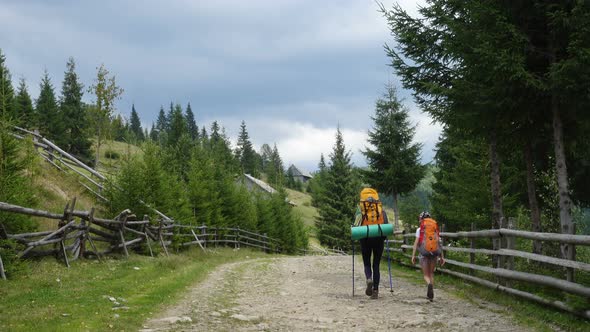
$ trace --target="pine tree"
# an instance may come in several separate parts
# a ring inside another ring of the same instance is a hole
[[[27,86],[23,77],[20,81],[17,93],[15,100],[15,113],[17,116],[17,124],[26,128],[32,129],[36,127],[34,119],[35,119],[34,109],[31,98],[27,90]]]
[[[156,127],[155,125],[156,133],[158,138],[154,141],[157,141],[163,137],[166,137],[165,133],[166,134],[168,130],[168,121],[166,117],[166,115],[164,111],[163,106],[161,106],[156,122]]]
[[[40,86],[40,93],[39,97],[36,101],[36,112],[39,118],[39,127],[40,133],[61,146],[64,146],[63,125],[62,117],[57,104],[53,87],[47,71],[45,71]]]
[[[134,104],[132,104],[132,108],[130,120],[130,130],[134,136],[136,140],[141,142],[141,141],[145,140],[145,135],[142,129],[140,119],[138,114],[135,109]]]
[[[12,85],[11,76],[9,71],[5,64],[5,57],[0,48],[0,118],[4,120],[15,117],[14,110],[14,90]]]
[[[79,82],[79,78],[75,71],[75,63],[74,59],[70,57],[66,65],[67,69],[64,75],[60,100],[60,110],[63,120],[63,132],[66,151],[74,155],[83,161],[89,163],[92,158],[91,148],[92,144],[89,137],[87,109],[84,106],[82,101],[83,91],[83,85]]]
[[[416,128],[411,126],[408,117],[408,111],[401,104],[396,95],[396,91],[392,86],[388,86],[385,96],[376,102],[375,116],[373,117],[374,127],[369,133],[369,142],[373,147],[361,152],[366,156],[369,168],[364,174],[369,184],[377,189],[380,193],[393,196],[395,228],[399,227],[399,210],[398,201],[399,195],[412,191],[423,177],[426,169],[419,162],[421,144],[412,143]]]
[[[188,134],[187,128],[187,124],[183,115],[182,109],[180,105],[176,104],[169,116],[169,125],[167,145],[169,146],[173,146],[177,145],[182,135]]]
[[[235,154],[240,163],[240,165],[244,173],[249,174],[255,177],[259,177],[259,172],[256,152],[254,150],[247,131],[245,121],[242,121],[239,136],[238,136],[236,152]]]
[[[269,183],[274,187],[281,188],[284,184],[284,175],[285,173],[283,163],[278,150],[276,144],[274,144],[265,172],[268,178]]]
[[[12,129],[8,121],[0,121],[0,201],[28,207],[34,207],[36,202],[32,184],[32,177],[27,174],[27,163],[26,156],[23,152],[26,141],[23,142],[19,141],[11,135]],[[28,216],[5,212],[0,212],[0,227],[5,227],[9,233],[19,233],[31,231],[35,229],[36,223]]]
[[[149,137],[151,141],[156,142],[158,141],[158,130],[156,128],[154,123],[152,123],[152,126],[149,133]]]
[[[316,221],[316,225],[318,230],[318,238],[322,244],[329,247],[350,248],[349,232],[349,228],[353,221],[357,197],[357,189],[353,178],[350,152],[347,152],[345,147],[340,129],[338,127],[336,135],[336,141],[330,156],[330,165],[327,170],[323,190],[326,194],[322,196],[322,203],[319,208],[319,216]]]
[[[186,121],[187,125],[187,129],[190,136],[192,140],[197,140],[199,136],[199,129],[195,121],[195,117],[191,107],[190,103],[188,103],[185,114]]]
[[[215,165],[206,149],[200,146],[196,146],[193,150],[188,179],[188,187],[189,201],[192,208],[195,222],[198,225],[206,225],[210,226],[214,225],[221,220],[221,206],[223,203],[222,199],[219,195],[214,177],[215,169]]]

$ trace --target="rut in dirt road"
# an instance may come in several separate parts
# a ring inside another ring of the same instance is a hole
[[[503,308],[481,302],[475,304],[455,297],[441,289],[435,289],[434,303],[426,299],[426,287],[410,283],[397,276],[394,267],[393,292],[390,292],[387,269],[382,275],[379,300],[372,300],[364,295],[364,278],[361,274],[362,263],[355,259],[356,281],[356,295],[352,297],[351,256],[307,256],[302,257],[284,257],[261,259],[224,265],[210,274],[206,281],[196,285],[183,301],[145,323],[144,331],[180,330],[185,331],[311,331],[315,330],[334,331],[372,331],[395,330],[432,331],[526,331],[526,327],[518,326],[505,312]]]

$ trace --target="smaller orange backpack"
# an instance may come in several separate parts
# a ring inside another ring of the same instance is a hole
[[[439,244],[439,231],[437,223],[434,219],[428,218],[424,218],[420,224],[419,251],[422,256],[436,256],[440,255],[441,251]]]

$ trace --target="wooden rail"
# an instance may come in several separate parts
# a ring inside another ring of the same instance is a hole
[[[58,259],[62,259],[68,268],[70,262],[79,258],[92,256],[100,259],[104,255],[116,252],[124,253],[127,257],[130,250],[146,246],[153,257],[153,242],[157,242],[167,256],[169,252],[169,246],[174,244],[177,248],[198,245],[205,251],[207,246],[231,245],[238,249],[242,246],[260,249],[270,253],[278,253],[282,250],[279,240],[264,235],[238,228],[227,228],[200,226],[179,225],[170,219],[160,218],[156,221],[151,221],[147,215],[140,220],[128,210],[123,211],[112,219],[99,218],[94,216],[94,209],[87,211],[75,211],[75,198],[72,202],[68,202],[63,213],[56,213],[0,202],[0,211],[8,212],[51,219],[58,221],[57,230],[49,231],[13,234],[0,233],[0,239],[11,239],[23,245],[24,249],[17,253],[18,257],[23,258],[55,255]],[[0,276],[2,280],[6,278],[3,263],[0,256]],[[105,243],[99,247],[94,242]],[[175,237],[182,240],[172,241]]]
[[[531,240],[551,241],[563,244],[590,246],[590,236],[552,233],[541,233],[517,230],[510,228],[506,228],[486,230],[478,230],[472,225],[472,231],[448,232],[441,232],[441,242],[447,244],[442,246],[443,250],[448,253],[464,253],[469,254],[469,263],[447,258],[445,268],[438,268],[437,271],[457,277],[510,294],[563,310],[590,319],[590,309],[576,310],[563,302],[552,300],[511,287],[510,280],[524,282],[541,286],[554,288],[567,293],[577,295],[583,298],[590,298],[590,289],[588,285],[577,283],[567,277],[573,273],[564,272],[563,279],[552,276],[537,274],[526,271],[517,271],[514,262],[515,258],[544,263],[572,270],[590,272],[590,263],[566,259],[562,257],[555,257],[527,252],[515,249],[515,238]],[[403,257],[409,258],[413,248],[409,241],[415,238],[415,232],[403,232],[394,234],[403,241],[390,241],[390,252],[402,252]],[[475,255],[487,255],[499,258],[495,266],[483,266],[476,263]],[[496,249],[484,248],[477,248],[475,240],[482,238],[495,240],[500,244]],[[469,238],[469,247],[457,247],[448,240]],[[490,280],[474,276],[477,272],[490,279]],[[460,270],[467,270],[470,274],[465,274]],[[419,264],[413,266],[419,269]],[[398,247],[393,249],[392,244]],[[507,224],[512,225],[512,220]]]

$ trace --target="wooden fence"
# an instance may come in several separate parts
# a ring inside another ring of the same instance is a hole
[[[127,209],[112,219],[96,218],[94,208],[89,211],[75,211],[75,199],[65,206],[63,213],[53,213],[0,202],[0,211],[57,220],[57,230],[17,234],[8,234],[0,219],[0,239],[11,239],[23,245],[24,249],[18,253],[18,257],[25,258],[54,255],[69,267],[70,262],[79,258],[93,256],[99,259],[104,255],[116,252],[121,252],[128,256],[131,249],[139,249],[147,251],[154,257],[154,246],[159,246],[167,256],[172,244],[177,248],[198,245],[203,251],[209,246],[216,247],[222,245],[238,248],[242,246],[260,249],[270,253],[280,253],[279,241],[270,237],[238,228],[228,228],[180,225],[168,218],[160,218],[156,221],[151,221],[147,215],[140,219]],[[0,277],[6,278],[2,260],[0,256]]]
[[[515,270],[519,265],[514,263],[514,258],[519,258],[552,265],[568,269],[590,272],[590,264],[583,262],[521,251],[515,249],[515,242],[517,238],[521,239],[557,242],[561,244],[584,246],[590,246],[590,236],[553,233],[542,233],[523,231],[506,228],[486,230],[476,230],[472,225],[472,231],[459,232],[453,233],[441,232],[441,236],[446,263],[445,268],[437,268],[437,271],[460,278],[530,300],[576,314],[590,320],[590,309],[578,310],[573,309],[564,302],[549,299],[511,287],[511,281],[518,281],[548,287],[590,299],[590,289],[588,285],[576,283],[572,280],[566,280],[572,275],[571,271],[564,272],[564,279],[551,276],[537,274]],[[404,232],[395,233],[394,241],[390,240],[390,251],[400,253],[403,257],[410,258],[415,238],[415,232]],[[469,253],[468,263],[447,258],[448,253]],[[487,255],[492,256],[491,262],[496,266],[484,266],[476,264],[481,260],[476,260],[476,255]],[[497,243],[492,246],[499,249],[477,248],[476,239],[489,239],[491,243]],[[468,239],[469,247],[458,247],[455,240],[451,246],[451,241],[462,238]],[[414,267],[419,268],[418,263]],[[485,276],[485,279],[477,276]]]

